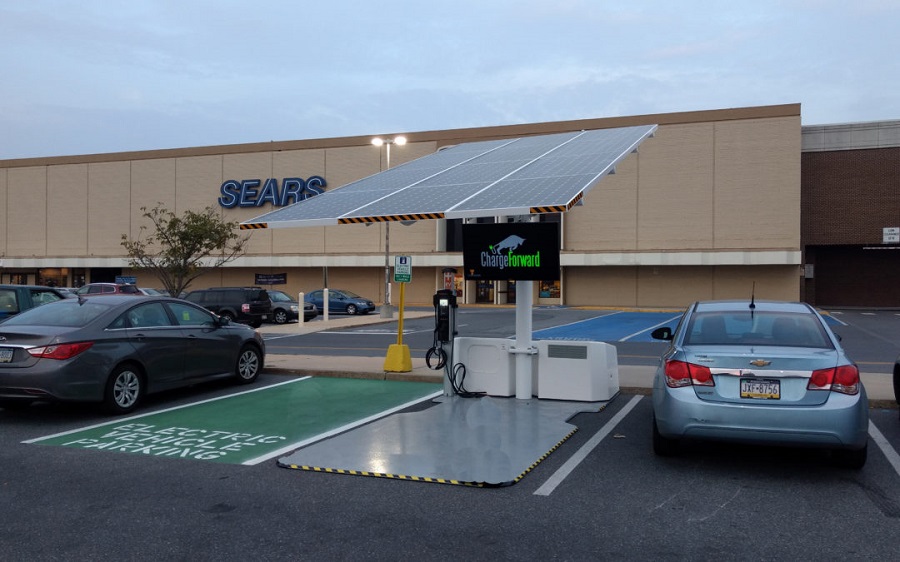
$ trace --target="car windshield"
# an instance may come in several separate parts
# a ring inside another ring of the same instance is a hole
[[[831,349],[832,344],[820,322],[811,314],[806,314],[771,312],[752,312],[743,311],[698,313],[692,317],[684,339],[684,345],[765,345],[803,347]]]
[[[351,298],[364,298],[359,295],[351,291],[346,290],[342,290],[338,292],[342,294],[346,297]]]
[[[110,309],[111,305],[99,299],[78,299],[66,299],[27,310],[16,316],[11,317],[3,323],[4,327],[15,325],[31,325],[76,327],[85,326],[91,321]]]
[[[268,291],[270,300],[278,302],[289,302],[294,300],[289,297],[286,293],[279,291]]]

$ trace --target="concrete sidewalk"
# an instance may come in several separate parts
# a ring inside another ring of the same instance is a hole
[[[266,358],[265,372],[272,373],[407,381],[443,383],[443,371],[435,371],[428,368],[423,357],[411,357],[413,371],[401,373],[384,371],[384,356],[375,357],[269,354]],[[280,335],[299,335],[328,330],[384,323],[399,320],[396,311],[392,320],[381,318],[378,313],[357,316],[331,315],[327,322],[319,318],[309,322],[279,325],[265,324],[258,330],[266,337],[276,337]],[[896,407],[891,375],[882,373],[860,373],[872,407]],[[622,392],[636,394],[650,394],[655,367],[627,365],[619,365],[619,382]],[[404,319],[432,317],[432,311],[404,311]]]

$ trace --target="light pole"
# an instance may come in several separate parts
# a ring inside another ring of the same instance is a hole
[[[390,228],[390,221],[385,221],[385,276],[384,299],[380,314],[381,318],[393,318],[390,300],[390,255],[389,250]],[[386,170],[390,168],[390,150],[392,144],[401,146],[406,144],[406,137],[399,136],[392,139],[385,140],[379,137],[374,137],[370,143],[380,148],[383,144],[386,148]]]

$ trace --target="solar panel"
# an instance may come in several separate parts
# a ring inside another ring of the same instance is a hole
[[[657,125],[640,126],[572,132],[460,144],[362,179],[241,223],[241,228],[272,228],[439,218],[460,218],[567,211],[604,176],[614,171],[614,167],[656,131]]]

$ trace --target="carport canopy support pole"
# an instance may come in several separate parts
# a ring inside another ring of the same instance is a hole
[[[515,365],[515,386],[517,399],[532,399],[532,356],[537,352],[532,346],[531,336],[532,332],[532,303],[533,281],[527,281],[517,281],[516,290],[516,340],[515,347],[512,351],[516,354]]]

